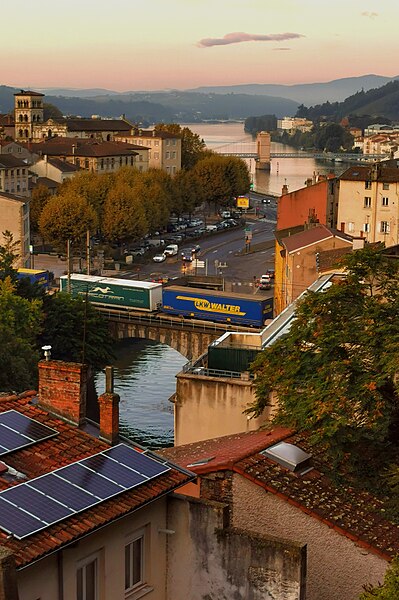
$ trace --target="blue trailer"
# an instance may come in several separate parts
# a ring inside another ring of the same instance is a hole
[[[27,277],[33,285],[35,283],[47,290],[49,286],[49,275],[48,271],[44,270],[40,270],[27,268],[19,268],[17,271],[17,275],[18,279]]]
[[[197,319],[252,326],[260,328],[264,326],[266,320],[273,318],[273,298],[263,299],[254,295],[204,290],[181,286],[168,286],[163,288],[162,296],[163,312]]]

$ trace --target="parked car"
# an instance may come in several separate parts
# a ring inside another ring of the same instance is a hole
[[[155,262],[163,262],[165,261],[167,257],[166,254],[162,253],[163,254],[158,254],[154,255],[152,260]]]
[[[144,256],[147,250],[143,247],[138,247],[140,248],[135,248],[131,250],[127,251],[127,253],[133,256]]]
[[[218,228],[216,224],[210,224],[206,226],[206,231],[211,232],[215,232],[219,229]]]
[[[267,290],[271,289],[271,279],[269,274],[264,274],[260,277],[259,282],[259,289],[262,290]]]
[[[203,225],[205,223],[200,219],[193,219],[189,222],[188,226],[191,227],[199,227]]]

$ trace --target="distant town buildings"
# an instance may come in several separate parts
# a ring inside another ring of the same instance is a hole
[[[310,131],[313,127],[313,122],[305,118],[284,116],[286,117],[277,120],[277,129],[282,132],[285,132],[291,135],[298,131],[305,132]]]

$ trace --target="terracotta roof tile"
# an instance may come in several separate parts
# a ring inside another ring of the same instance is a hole
[[[326,466],[321,448],[310,444],[308,436],[304,434],[294,434],[289,430],[280,428],[266,432],[245,433],[162,450],[162,454],[185,467],[194,462],[209,457],[213,459],[200,466],[189,467],[200,475],[222,470],[231,470],[238,473],[272,493],[360,545],[388,559],[399,553],[399,525],[385,518],[383,502],[371,494],[355,489],[349,485],[335,485],[324,472]],[[296,475],[258,452],[282,440],[294,444],[312,455],[313,470],[302,476]]]
[[[161,496],[172,491],[191,480],[193,476],[172,465],[170,471],[134,489],[123,493],[96,506],[51,526],[22,540],[18,540],[0,530],[0,543],[10,549],[15,555],[17,567],[22,567],[109,523],[118,518],[134,511]],[[58,435],[54,437],[13,452],[3,457],[2,462],[24,474],[31,479],[106,449],[109,445],[51,415],[30,402],[37,393],[29,392],[18,396],[0,396],[0,412],[13,409],[58,431]],[[0,490],[21,482],[10,480],[0,474]]]

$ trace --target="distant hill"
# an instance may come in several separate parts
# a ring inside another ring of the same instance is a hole
[[[361,90],[367,91],[374,88],[383,86],[390,81],[399,77],[388,77],[370,74],[358,77],[346,78],[338,79],[323,83],[318,83],[291,85],[263,84],[248,84],[228,86],[216,86],[200,87],[189,91],[200,93],[216,93],[223,94],[234,93],[254,95],[270,95],[279,96],[290,99],[307,106],[323,103],[328,101],[332,102],[341,101]]]
[[[399,121],[399,80],[396,79],[384,85],[384,86],[366,91],[360,91],[348,97],[342,102],[328,102],[310,107],[311,108],[301,107],[298,112],[298,116],[305,116],[315,121],[325,116],[331,120],[338,121],[344,117],[351,115],[377,117],[385,117],[394,121]]]
[[[196,122],[204,120],[243,120],[250,115],[274,114],[278,117],[282,117],[286,114],[295,114],[299,104],[289,99],[270,96],[255,96],[240,94],[206,94],[175,91],[166,92],[147,92],[124,94],[102,94],[89,97],[75,97],[46,95],[45,101],[58,107],[64,115],[74,115],[88,117],[94,114],[104,117],[118,117],[123,114],[132,122],[145,124],[163,121],[168,122]],[[13,109],[14,102],[13,93],[20,90],[1,85],[0,90],[0,112],[7,112]]]

